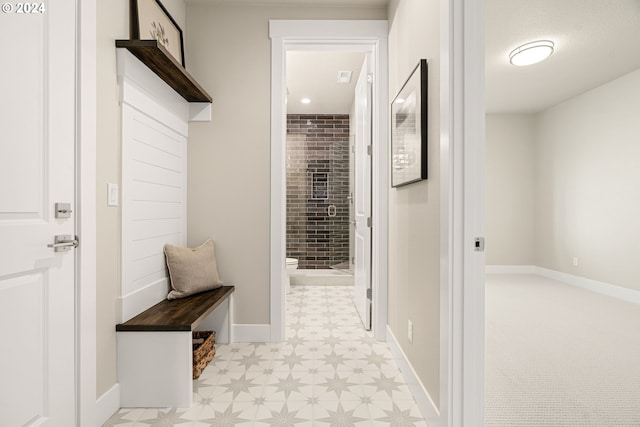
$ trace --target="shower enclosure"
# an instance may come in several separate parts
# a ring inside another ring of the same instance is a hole
[[[350,211],[349,168],[349,115],[304,115],[288,114],[287,119],[287,257],[298,258],[300,270],[320,270],[337,269],[345,272],[349,271],[350,243],[350,230],[349,215]]]

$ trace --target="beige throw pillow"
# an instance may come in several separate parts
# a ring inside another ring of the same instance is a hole
[[[210,239],[195,249],[165,244],[164,251],[172,288],[167,297],[170,300],[185,297],[200,292],[213,289],[220,287],[223,283],[220,279],[217,269],[214,248],[214,241]]]

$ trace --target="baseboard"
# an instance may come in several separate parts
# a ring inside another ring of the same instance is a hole
[[[411,364],[407,358],[388,325],[387,326],[387,342],[394,359],[398,366],[406,382],[416,401],[417,406],[430,427],[436,427],[440,426],[440,415],[436,405],[434,403],[429,394],[417,375]]]
[[[105,424],[108,419],[120,409],[120,385],[117,383],[96,400],[96,416],[97,426],[101,426]]]
[[[292,286],[329,286],[333,285],[338,286],[354,286],[354,276],[351,274],[346,274],[338,270],[296,270],[290,273],[290,282]]]
[[[233,342],[251,342],[262,343],[271,341],[271,328],[269,324],[234,324],[232,327],[232,332]]]
[[[541,267],[535,267],[535,274],[555,280],[587,290],[635,304],[640,304],[640,291],[630,289],[578,276]]]
[[[485,273],[488,274],[535,274],[536,266],[532,265],[485,265]]]
[[[143,288],[126,295],[119,297],[119,323],[123,323],[161,301],[166,299],[169,289],[168,278],[163,278]]]

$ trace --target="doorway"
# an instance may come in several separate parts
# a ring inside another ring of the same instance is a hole
[[[272,105],[271,170],[271,341],[280,341],[284,338],[285,272],[286,246],[286,153],[285,149],[287,100],[286,59],[288,52],[303,51],[325,51],[360,52],[370,58],[372,97],[371,107],[373,120],[371,128],[371,179],[372,192],[370,224],[371,236],[371,302],[371,314],[374,336],[379,340],[386,340],[386,245],[387,223],[386,207],[387,201],[387,121],[387,25],[386,21],[358,21],[358,26],[350,21],[275,21],[270,21],[270,34],[272,41]]]
[[[371,330],[371,227],[367,220],[371,215],[371,126],[371,74],[372,54],[362,51],[320,51],[288,50],[286,58],[287,98],[286,174],[286,212],[287,220],[286,243],[288,293],[291,285],[354,285],[355,304],[365,330]]]
[[[354,193],[352,176],[353,172],[354,115],[355,86],[366,55],[364,52],[334,51],[295,51],[287,51],[286,63],[287,83],[287,135],[286,139],[287,195],[287,257],[298,259],[298,269],[293,278],[316,272],[328,277],[333,270],[352,276],[353,264],[351,260],[353,253],[350,222],[352,214]]]

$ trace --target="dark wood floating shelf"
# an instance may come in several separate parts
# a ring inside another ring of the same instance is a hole
[[[116,40],[116,47],[127,49],[186,100],[189,102],[212,102],[212,98],[171,54],[160,44],[155,40]]]

